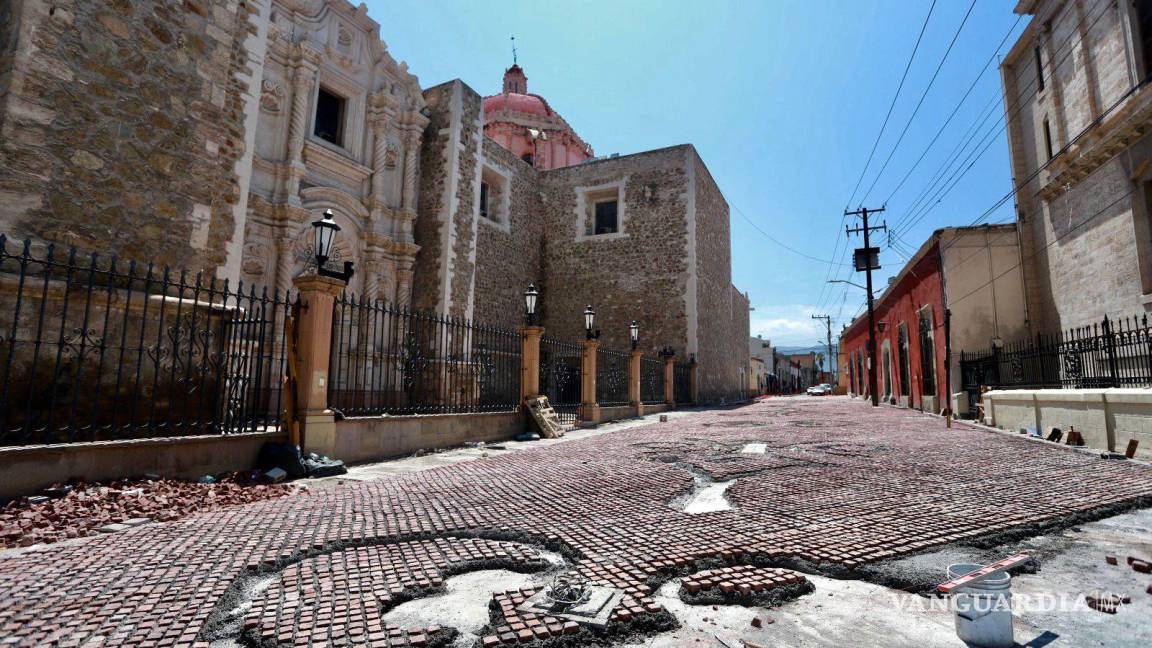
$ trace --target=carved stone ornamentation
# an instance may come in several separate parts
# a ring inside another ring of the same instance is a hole
[[[278,113],[282,110],[282,105],[285,95],[285,91],[282,85],[265,78],[262,82],[260,106],[263,111],[274,114]]]
[[[244,245],[241,267],[243,272],[249,275],[258,276],[265,274],[268,260],[268,247],[261,243],[253,242]]]

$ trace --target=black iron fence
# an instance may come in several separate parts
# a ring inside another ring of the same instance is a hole
[[[346,415],[415,414],[514,411],[520,407],[521,342],[518,331],[478,323],[465,319],[396,307],[380,300],[372,301],[346,294],[336,299],[334,310],[328,396],[330,406]]]
[[[1152,386],[1152,335],[1147,316],[1112,320],[1106,317],[1098,324],[1068,330],[1058,335],[1039,335],[1033,340],[1022,340],[1000,348],[961,353],[962,386],[974,399],[981,386],[1004,389],[1051,388],[1095,388],[1136,386],[1143,387]]]
[[[282,386],[285,369],[284,325],[290,306],[289,295],[161,267],[80,254],[74,247],[61,254],[53,245],[41,247],[26,241],[13,251],[7,238],[0,234],[0,445],[44,444],[203,434],[223,434],[277,429],[280,423]]]
[[[542,393],[547,396],[561,423],[570,424],[576,421],[578,408],[581,400],[581,384],[582,348],[579,344],[562,341],[557,339],[544,337],[541,341],[540,350],[540,388]]]
[[[665,382],[664,361],[659,358],[642,357],[640,361],[640,392],[642,404],[659,404],[665,402]]]
[[[687,363],[675,363],[673,371],[673,392],[675,403],[680,404],[687,404],[692,402],[691,389],[691,365]]]
[[[629,404],[629,354],[602,348],[598,348],[597,353],[597,379],[596,390],[598,403],[602,406],[617,406]]]

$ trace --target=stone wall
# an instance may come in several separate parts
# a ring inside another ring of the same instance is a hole
[[[0,115],[0,230],[131,258],[208,271],[225,264],[226,247],[236,232],[234,207],[241,194],[235,170],[236,162],[243,154],[245,83],[238,78],[248,72],[247,35],[256,29],[251,13],[259,3],[224,0],[190,0],[180,3],[155,0],[97,2],[29,0],[21,3],[0,44],[0,72],[8,85]]]
[[[421,247],[415,266],[414,304],[419,308],[430,308],[454,316],[471,318],[473,305],[479,188],[481,168],[482,120],[480,95],[457,79],[425,91],[425,99],[431,120],[425,131],[418,212],[414,228],[415,242]]]
[[[693,148],[689,147],[687,163],[692,170],[694,202],[696,282],[695,291],[695,304],[689,303],[687,316],[697,322],[697,338],[695,348],[699,365],[699,401],[704,402],[716,401],[722,398],[731,400],[741,393],[747,381],[749,354],[747,343],[749,331],[747,298],[731,286],[730,208],[706,167]]]
[[[534,283],[544,292],[548,291],[541,266],[541,251],[544,246],[544,226],[539,216],[541,209],[538,171],[492,140],[485,138],[483,149],[485,166],[506,186],[493,191],[492,219],[479,218],[477,238],[474,317],[480,322],[509,327],[519,327],[525,322],[523,293],[529,283]],[[507,201],[503,195],[504,191],[508,192]]]
[[[1098,321],[1105,315],[1126,316],[1143,312],[1152,290],[1152,239],[1145,195],[1152,173],[1138,169],[1151,148],[1128,128],[1152,126],[1152,89],[1127,94],[1148,71],[1132,45],[1150,25],[1141,25],[1131,4],[1100,0],[1061,2],[1047,0],[1026,8],[1033,17],[1001,68],[1010,123],[1008,133],[1019,221],[1029,328],[1034,332],[1053,332]],[[1049,158],[1044,124],[1048,123],[1053,157]],[[1040,89],[1036,59],[1039,51],[1044,87]]]
[[[545,228],[543,320],[549,335],[571,340],[584,338],[583,311],[587,304],[594,305],[604,347],[623,351],[629,347],[629,324],[634,318],[641,327],[641,349],[650,355],[669,344],[684,358],[689,349],[688,318],[685,297],[689,280],[688,249],[689,146],[678,146],[543,172],[541,217]],[[591,187],[620,186],[622,233],[595,236],[584,236],[581,193]]]

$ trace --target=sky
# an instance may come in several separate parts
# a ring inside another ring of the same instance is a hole
[[[825,340],[824,324],[811,315],[832,315],[834,336],[864,308],[864,290],[846,284],[826,284],[829,277],[863,283],[863,275],[850,271],[851,249],[862,243],[844,235],[845,207],[887,207],[874,223],[887,223],[899,238],[876,233],[873,244],[883,247],[876,287],[883,286],[937,227],[1009,221],[1014,217],[1012,200],[987,212],[1012,189],[1007,144],[1004,134],[999,62],[1029,21],[1012,13],[1017,0],[812,0],[707,1],[571,0],[567,2],[428,0],[371,0],[367,4],[393,57],[406,62],[425,88],[458,77],[484,96],[500,92],[503,70],[512,63],[511,35],[532,92],[543,96],[600,155],[636,152],[689,142],[696,147],[730,204],[734,284],[752,299],[751,331],[782,345],[808,346]],[[923,27],[924,32],[896,102],[892,102]],[[890,107],[891,113],[866,174],[860,179]]]

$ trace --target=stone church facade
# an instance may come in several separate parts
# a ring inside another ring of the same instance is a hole
[[[592,158],[592,148],[538,95],[528,95],[525,73],[516,65],[505,74],[503,93],[485,98],[458,80],[425,89],[380,39],[380,25],[346,0],[154,0],[101,2],[27,0],[0,4],[0,230],[12,236],[206,272],[224,278],[286,291],[312,258],[310,223],[329,208],[343,230],[334,262],[355,262],[350,290],[363,296],[507,327],[523,323],[522,292],[531,281],[541,288],[542,322],[549,334],[572,340],[583,336],[581,310],[593,303],[605,346],[624,350],[631,319],[641,324],[642,348],[650,354],[665,346],[699,360],[701,400],[734,397],[747,381],[748,299],[732,286],[728,204],[692,145],[617,157]]]

